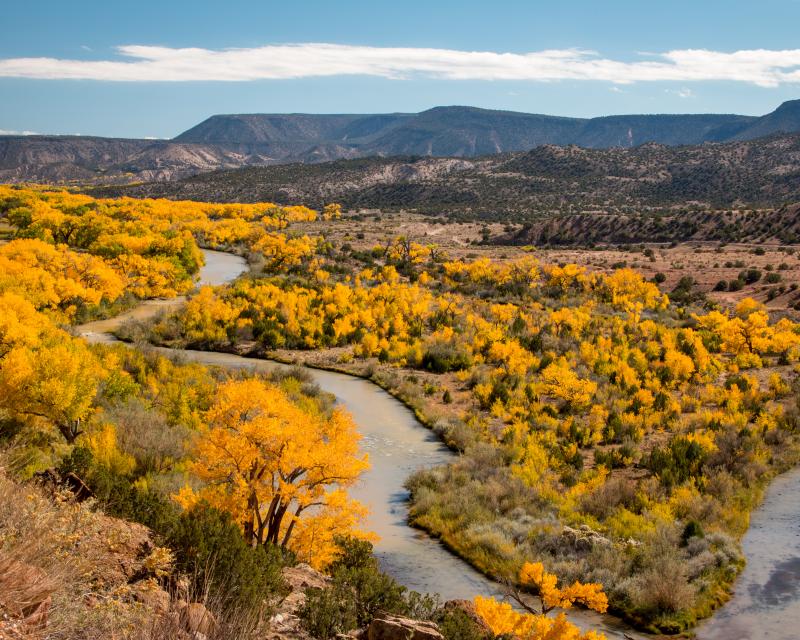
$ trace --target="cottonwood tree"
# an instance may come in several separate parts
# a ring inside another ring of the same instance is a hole
[[[214,402],[206,415],[208,426],[195,445],[191,470],[205,484],[198,491],[185,487],[176,498],[187,509],[200,500],[230,513],[241,523],[244,536],[253,546],[271,544],[290,549],[316,566],[323,566],[333,559],[335,551],[334,535],[365,535],[357,529],[364,511],[361,505],[347,497],[345,492],[368,466],[366,457],[358,454],[358,436],[350,416],[337,407],[327,416],[313,405],[301,406],[291,401],[281,389],[257,379],[228,382],[220,386]]]

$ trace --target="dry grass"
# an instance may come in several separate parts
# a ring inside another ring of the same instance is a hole
[[[0,610],[7,622],[0,622],[0,636],[14,634],[68,639],[133,638],[149,632],[155,619],[153,603],[147,601],[147,592],[155,592],[155,584],[147,578],[129,585],[130,578],[141,570],[153,549],[146,528],[110,518],[94,511],[85,503],[80,506],[61,494],[52,499],[34,486],[17,484],[0,472]]]

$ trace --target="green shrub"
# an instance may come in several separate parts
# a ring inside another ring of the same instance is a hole
[[[757,282],[761,279],[761,271],[754,268],[750,268],[739,273],[738,280],[742,281],[746,284],[753,284]]]
[[[736,279],[734,280],[730,280],[728,284],[728,290],[734,292],[732,291],[737,291],[741,290],[744,286],[744,281],[740,279]]]
[[[283,551],[273,545],[252,547],[246,543],[239,528],[226,513],[201,505],[180,515],[164,536],[166,544],[175,551],[177,568],[193,578],[195,589],[201,593],[208,593],[222,610],[259,612],[265,601],[276,595],[285,594],[285,586],[280,570],[293,559],[284,557]]]
[[[306,591],[306,602],[300,613],[303,626],[312,637],[322,640],[329,640],[354,629],[358,627],[355,602],[350,589],[340,584],[335,584],[328,589],[311,588]]]
[[[389,576],[380,571],[377,559],[374,557],[371,543],[361,540],[343,537],[338,543],[344,553],[330,568],[334,586],[348,587],[352,592],[355,599],[355,609],[358,626],[366,625],[380,610],[392,613],[405,614],[408,606],[405,597],[406,589]]]
[[[472,363],[472,359],[470,353],[464,348],[448,342],[434,342],[428,345],[422,359],[422,367],[435,373],[446,373],[446,372],[466,369],[470,367]]]
[[[439,602],[436,598],[408,591],[392,578],[382,572],[374,555],[371,543],[351,538],[340,538],[337,542],[342,550],[342,556],[328,568],[332,578],[331,586],[326,589],[308,589],[306,602],[300,614],[305,629],[314,637],[323,640],[334,638],[339,634],[368,625],[378,612],[384,612],[426,619],[432,618]]]
[[[682,436],[678,436],[673,438],[666,447],[654,447],[644,465],[657,476],[664,486],[671,487],[682,483],[690,478],[699,476],[706,458],[706,451],[697,443]]]
[[[448,640],[484,640],[488,637],[479,626],[463,611],[459,609],[442,609],[434,620],[438,625],[443,636]]]

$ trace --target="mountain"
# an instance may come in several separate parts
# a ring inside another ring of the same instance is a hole
[[[586,147],[601,148],[616,146],[631,147],[650,141],[668,144],[691,144],[712,140],[721,142],[759,120],[755,117],[732,115],[650,115],[616,116],[587,119],[573,118],[456,106],[438,107],[416,114],[356,115],[324,115],[302,114],[280,115],[216,115],[176,137],[175,141],[256,147],[278,159],[298,159],[312,147],[319,145],[343,146],[351,155],[368,156],[414,155],[471,157],[511,151],[527,150],[542,144],[575,144]]]
[[[785,101],[774,111],[757,119],[739,133],[734,135],[732,139],[743,140],[749,140],[777,133],[790,133],[800,131],[800,100]]]
[[[736,142],[673,146],[650,143],[634,148],[588,149],[575,146],[542,145],[526,152],[516,152],[473,158],[392,157],[386,158],[369,157],[315,164],[288,164],[206,173],[176,181],[98,190],[102,195],[125,195],[236,202],[274,201],[280,203],[303,203],[316,208],[335,200],[350,209],[408,209],[466,219],[523,221],[556,216],[596,213],[608,215],[659,214],[682,209],[691,210],[778,208],[787,203],[800,202],[800,133]]]
[[[270,158],[224,146],[188,144],[159,140],[122,139],[79,136],[0,136],[0,182],[16,182],[27,181],[51,183],[122,183],[136,181],[170,180],[207,171],[268,163]]]
[[[414,116],[414,114],[347,115],[289,114],[243,114],[239,115],[214,115],[173,139],[178,142],[257,145],[262,144],[315,144],[330,142],[350,144],[366,140],[375,134],[385,131],[406,119]]]
[[[0,181],[25,181],[99,183],[173,180],[204,172],[222,169],[292,163],[315,163],[364,157],[422,156],[471,158],[500,153],[527,151],[543,145],[576,145],[588,149],[631,148],[652,142],[665,145],[692,145],[707,142],[744,141],[779,133],[800,132],[800,100],[787,102],[771,113],[760,117],[721,114],[679,115],[625,115],[582,119],[455,106],[438,107],[416,114],[260,114],[214,115],[171,140],[140,140],[71,136],[0,136]]]

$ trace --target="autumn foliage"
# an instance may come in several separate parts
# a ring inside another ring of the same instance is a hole
[[[228,512],[242,524],[245,538],[253,544],[273,544],[289,548],[301,558],[319,567],[329,564],[338,553],[333,536],[359,532],[357,526],[365,514],[364,508],[347,497],[346,490],[368,466],[366,456],[358,455],[358,436],[350,416],[338,408],[324,416],[312,405],[302,407],[291,401],[280,388],[251,379],[222,384],[206,417],[207,425],[194,447],[190,469],[205,484],[199,492],[187,487],[178,495],[179,502],[187,509],[200,500]]]
[[[557,577],[546,572],[542,564],[525,562],[520,571],[518,581],[522,587],[532,589],[536,592],[541,603],[541,610],[537,612],[518,591],[514,591],[519,611],[507,602],[500,602],[493,598],[476,597],[475,601],[476,611],[486,622],[497,636],[511,635],[522,640],[600,640],[606,636],[592,631],[583,634],[578,627],[568,621],[563,612],[552,618],[545,615],[556,608],[566,610],[577,604],[604,614],[609,604],[600,584],[583,584],[577,581],[566,587],[557,588]]]

